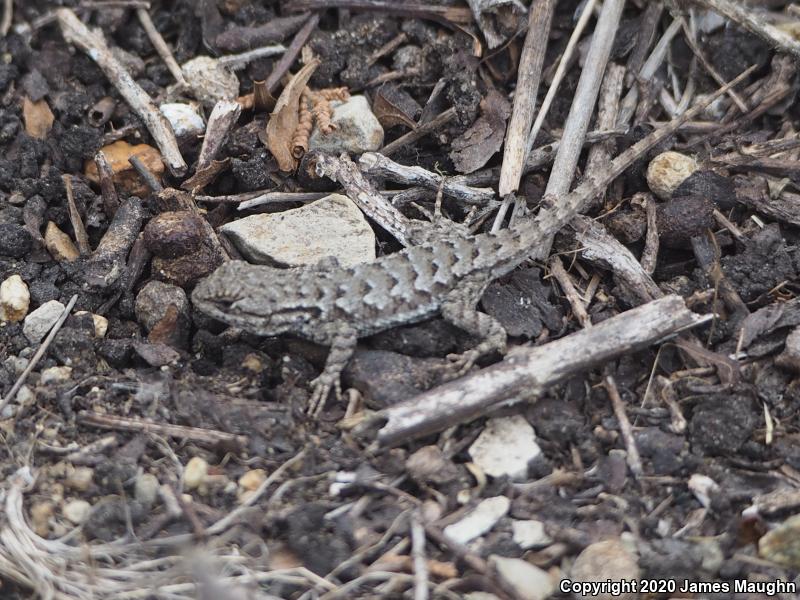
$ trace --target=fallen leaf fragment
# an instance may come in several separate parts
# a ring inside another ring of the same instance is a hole
[[[23,117],[25,124],[25,130],[28,135],[37,139],[45,139],[52,127],[54,120],[54,116],[47,102],[43,99],[33,102],[27,96],[23,98]]]
[[[46,248],[57,262],[71,262],[75,260],[79,257],[79,252],[70,237],[64,232],[54,223],[50,221],[47,226],[44,238]]]
[[[450,156],[457,171],[461,173],[471,173],[484,166],[488,161],[501,147],[505,137],[506,121],[510,115],[511,107],[505,96],[496,90],[491,90],[481,102],[482,114],[470,128],[452,142],[452,149]]]
[[[301,97],[310,78],[320,63],[319,59],[314,59],[308,63],[295,74],[283,90],[278,99],[266,127],[267,146],[275,158],[281,170],[286,172],[294,170],[297,166],[297,160],[293,154],[293,142],[295,131],[299,123],[299,110]]]

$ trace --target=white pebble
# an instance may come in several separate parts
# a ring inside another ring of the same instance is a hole
[[[0,321],[17,322],[23,319],[27,315],[30,303],[30,295],[28,287],[19,275],[15,274],[4,280],[0,286]]]
[[[646,176],[651,191],[662,200],[669,200],[674,190],[678,188],[680,184],[698,169],[698,164],[693,158],[674,151],[668,151],[658,155],[649,164]]]
[[[175,134],[178,138],[186,138],[202,134],[205,130],[205,124],[203,119],[194,106],[186,103],[163,103],[159,108],[161,112],[167,119],[172,127]]]
[[[187,464],[184,470],[183,477],[184,485],[186,489],[195,489],[201,486],[205,481],[208,474],[209,465],[205,460],[199,457],[193,457]]]
[[[86,500],[73,500],[65,505],[62,512],[64,517],[72,523],[76,525],[80,525],[86,521],[91,511],[91,505]]]
[[[48,385],[61,383],[70,379],[72,372],[72,368],[68,366],[55,366],[43,370],[41,373],[40,382],[41,385]]]

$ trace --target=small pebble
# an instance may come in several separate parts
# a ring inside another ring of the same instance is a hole
[[[474,463],[478,465],[485,473],[493,477],[507,476],[518,481],[526,479],[528,471],[528,464],[541,455],[541,450],[536,442],[535,430],[522,415],[497,418],[488,420],[484,429],[469,449],[469,453]]]
[[[78,250],[70,237],[64,232],[54,223],[51,220],[47,225],[44,237],[45,246],[53,258],[58,262],[71,262],[77,259],[80,255]]]
[[[537,520],[512,520],[512,538],[517,545],[523,550],[527,550],[531,548],[542,548],[551,544],[553,540],[545,531],[544,523]]]
[[[205,123],[202,117],[193,105],[184,103],[164,103],[159,106],[160,112],[166,117],[170,124],[176,137],[181,138],[188,138],[200,135],[205,131]]]
[[[800,515],[793,515],[760,538],[758,545],[759,555],[765,559],[793,570],[800,569]]]
[[[266,480],[267,476],[266,471],[262,469],[254,469],[248,471],[241,476],[238,481],[239,486],[244,490],[251,491],[255,490]]]
[[[50,520],[54,514],[55,510],[53,503],[48,501],[43,501],[32,504],[30,511],[30,517],[32,526],[35,533],[42,537],[46,537],[50,529]]]
[[[140,503],[147,508],[151,507],[156,501],[160,484],[156,476],[149,473],[141,473],[136,479],[134,487],[134,498]]]
[[[30,293],[28,287],[19,275],[15,274],[4,280],[0,286],[0,321],[17,322],[25,318],[28,312],[30,301]]]
[[[690,196],[670,200],[657,206],[657,227],[661,243],[665,246],[672,248],[684,248],[690,246],[691,238],[702,234],[714,224],[713,210],[714,206],[709,200],[701,196]]]
[[[147,223],[144,229],[144,242],[147,247],[155,256],[163,258],[174,258],[187,255],[198,250],[206,236],[202,217],[192,211],[167,211],[157,215]]]
[[[384,133],[382,126],[373,113],[366,98],[360,94],[352,97],[347,101],[339,104],[333,103],[334,109],[331,123],[337,128],[331,132],[324,134],[315,126],[309,141],[309,150],[318,150],[338,154],[344,152],[359,154],[369,151],[376,151],[383,145]]]
[[[556,589],[556,582],[548,572],[522,559],[504,557],[497,555],[490,555],[489,564],[495,568],[497,572],[517,593],[518,597],[524,600],[546,600]]]
[[[406,471],[412,479],[423,484],[436,483],[446,483],[455,479],[459,475],[458,467],[449,460],[437,445],[427,445],[414,452],[406,461]]]
[[[145,328],[149,332],[160,321],[166,316],[168,307],[173,304],[178,309],[178,313],[188,317],[189,313],[189,302],[184,290],[177,286],[158,281],[152,280],[141,289],[136,298],[134,308],[137,319]]]
[[[572,566],[570,574],[570,579],[576,582],[589,582],[604,581],[608,579],[615,581],[638,579],[640,574],[637,557],[623,540],[616,538],[593,543],[585,548],[578,556]],[[609,593],[601,593],[595,596],[591,596],[580,594],[572,594],[576,599],[593,598],[604,600],[620,599],[625,600],[635,600],[639,594],[631,593],[624,593],[620,595],[613,595]]]
[[[194,457],[189,460],[184,470],[183,477],[184,486],[187,490],[196,489],[204,483],[208,474],[209,465],[205,460],[199,457]]]
[[[38,343],[45,337],[64,311],[65,307],[62,303],[56,300],[52,300],[45,303],[27,315],[24,321],[23,332],[27,339],[32,343]]]
[[[68,366],[55,366],[44,369],[41,373],[40,382],[41,385],[49,385],[61,383],[70,379],[72,372],[72,368]]]
[[[78,499],[68,502],[63,508],[62,513],[65,518],[75,525],[80,525],[86,521],[91,511],[91,505],[87,501]]]
[[[108,319],[100,315],[89,313],[86,311],[76,311],[74,314],[75,317],[81,317],[85,315],[91,314],[94,330],[94,336],[97,338],[104,338],[107,332],[108,326]]]
[[[327,257],[335,257],[341,266],[352,266],[375,258],[375,235],[362,213],[348,197],[340,194],[333,194],[302,207],[278,213],[264,213],[250,216],[229,223],[220,228],[249,261],[262,264],[278,264],[292,267],[314,264]]]
[[[445,527],[444,534],[456,543],[464,544],[488,532],[502,517],[506,515],[510,507],[510,500],[504,496],[496,496],[482,501],[469,513],[459,521]]]
[[[220,100],[234,100],[239,94],[239,81],[236,75],[229,69],[219,64],[218,60],[207,56],[198,56],[183,64],[181,68],[184,76],[196,98],[206,107],[211,108]]]
[[[89,490],[93,482],[94,470],[88,467],[80,466],[74,468],[67,476],[65,482],[66,486],[76,491],[85,492]]]
[[[656,196],[663,200],[667,200],[671,197],[672,193],[680,184],[698,169],[697,161],[690,157],[671,150],[660,154],[653,159],[648,166],[646,178],[650,188]]]
[[[23,193],[16,191],[10,194],[8,198],[8,203],[15,206],[19,206],[24,205],[27,199]]]
[[[112,179],[120,192],[145,198],[150,192],[147,186],[129,162],[130,156],[136,156],[159,181],[165,169],[160,152],[154,147],[144,144],[132,145],[122,139],[99,149],[106,157],[112,172]],[[99,179],[97,168],[93,159],[88,159],[84,166],[85,175],[92,183],[99,184]]]
[[[29,253],[32,247],[32,237],[25,227],[11,223],[2,223],[0,226],[0,256],[5,256],[13,258],[20,258]]]
[[[29,406],[35,403],[36,397],[35,393],[29,385],[24,385],[20,387],[20,388],[15,397],[15,402],[21,406]]]

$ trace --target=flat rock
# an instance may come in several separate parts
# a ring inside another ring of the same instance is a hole
[[[488,532],[502,517],[506,515],[510,507],[510,500],[504,496],[497,496],[480,501],[476,508],[459,521],[445,527],[444,534],[451,540],[460,544],[464,544]]]
[[[481,433],[469,449],[469,453],[474,463],[478,465],[485,473],[493,477],[507,476],[514,480],[524,480],[527,476],[529,463],[541,455],[541,450],[536,442],[535,431],[525,418],[519,415],[490,419]]]
[[[23,332],[26,338],[32,343],[37,343],[41,341],[49,331],[64,311],[65,307],[62,303],[56,300],[52,300],[43,304],[35,310],[28,314],[24,321]]]
[[[518,597],[527,600],[545,600],[555,591],[556,583],[548,572],[524,560],[515,558],[508,558],[497,555],[491,555],[488,562],[496,569],[498,574],[517,592]]]
[[[361,212],[349,198],[340,194],[332,194],[300,208],[279,213],[254,215],[226,224],[221,229],[233,242],[246,258],[255,263],[284,265],[292,267],[314,264],[326,257],[335,257],[341,266],[352,266],[375,258],[375,235]]]
[[[384,133],[382,126],[373,113],[367,100],[362,94],[351,97],[348,101],[335,106],[331,122],[337,129],[325,135],[315,126],[309,141],[309,150],[318,150],[337,154],[343,152],[358,154],[369,151],[376,151],[383,145]]]

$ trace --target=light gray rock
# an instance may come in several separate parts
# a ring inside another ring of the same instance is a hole
[[[71,501],[64,506],[63,511],[64,517],[72,523],[78,525],[86,521],[91,510],[91,505],[85,500],[78,499]]]
[[[502,517],[506,515],[510,507],[510,500],[504,496],[496,496],[481,501],[476,508],[459,521],[445,527],[444,534],[453,541],[460,544],[464,544],[488,532]]]
[[[335,153],[347,152],[357,154],[369,151],[376,151],[383,145],[384,133],[382,126],[373,113],[366,98],[360,94],[341,104],[333,103],[334,110],[331,122],[337,129],[325,135],[315,126],[309,141],[309,150],[317,150]]]
[[[153,280],[145,285],[137,295],[134,308],[137,319],[145,328],[148,332],[166,315],[168,307],[172,304],[176,306],[179,314],[183,314],[188,320],[189,312],[189,302],[185,292],[181,287]]]
[[[194,106],[186,103],[164,103],[159,106],[160,112],[166,117],[172,127],[177,138],[187,138],[202,134],[205,130],[205,123],[202,117]]]
[[[239,90],[239,80],[235,74],[216,59],[206,56],[199,56],[184,63],[181,67],[184,76],[196,98],[205,106],[212,107],[220,100],[232,100],[237,97]]]
[[[134,496],[137,501],[147,508],[151,507],[156,501],[159,488],[159,482],[155,475],[147,473],[141,473],[136,479],[134,487]]]
[[[514,480],[524,480],[527,476],[528,463],[541,455],[541,450],[536,442],[535,430],[520,414],[515,416],[490,419],[481,433],[468,450],[473,462],[477,465],[487,474],[494,477],[508,476]]]
[[[522,559],[504,557],[497,555],[491,555],[488,562],[496,569],[498,574],[516,591],[519,597],[525,600],[545,600],[556,590],[556,583],[548,572]]]
[[[243,255],[252,262],[262,264],[276,264],[284,266],[300,266],[314,264],[326,257],[335,257],[343,267],[375,259],[375,235],[361,212],[348,197],[340,194],[332,194],[300,208],[278,213],[253,215],[227,224],[220,229],[230,238]]]
[[[65,307],[62,303],[56,300],[51,300],[41,305],[35,310],[28,314],[24,321],[23,328],[23,333],[30,342],[35,344],[41,341],[47,334],[64,311]]]
[[[632,549],[620,538],[615,538],[594,543],[586,547],[578,556],[572,566],[570,573],[570,579],[575,582],[587,583],[610,579],[615,581],[639,579],[640,571],[638,564],[638,558]],[[603,600],[619,599],[626,600],[634,600],[638,595],[634,593],[622,593],[618,595],[606,593],[590,596],[579,593],[573,593],[574,598],[597,598]]]
[[[72,368],[68,366],[55,366],[44,369],[41,373],[40,382],[41,385],[49,385],[61,383],[67,381],[71,378]]]
[[[532,548],[542,548],[550,545],[553,541],[551,537],[545,532],[544,524],[540,521],[536,520],[512,520],[512,539],[518,546],[524,550]]]

